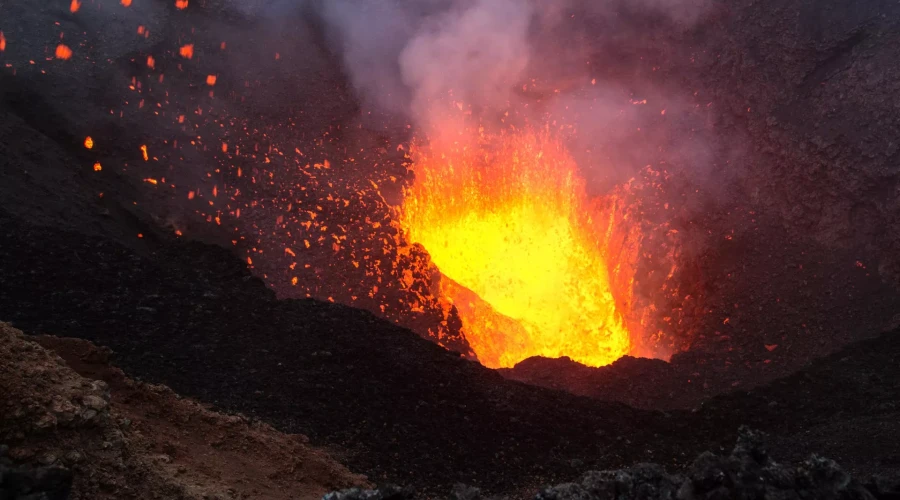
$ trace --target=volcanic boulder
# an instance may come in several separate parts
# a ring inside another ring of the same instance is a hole
[[[740,429],[736,446],[729,456],[719,456],[709,452],[702,453],[685,473],[669,474],[661,465],[647,463],[639,464],[625,469],[587,472],[577,482],[561,484],[545,488],[535,496],[535,500],[679,500],[771,499],[875,500],[900,498],[900,485],[882,478],[873,478],[865,484],[858,482],[831,460],[814,455],[797,465],[780,464],[771,459],[764,444],[764,435],[745,426]],[[350,489],[325,495],[325,500],[405,500],[415,497],[412,491],[394,486],[387,486],[377,490]],[[478,489],[458,485],[448,497],[454,500],[471,500],[484,498]]]

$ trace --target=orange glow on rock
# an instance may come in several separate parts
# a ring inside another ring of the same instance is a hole
[[[63,44],[59,44],[55,51],[55,57],[59,59],[66,60],[70,59],[72,55],[72,50],[67,46]]]
[[[179,48],[179,54],[183,57],[189,59],[193,58],[193,48],[194,48],[193,44],[187,44]]]
[[[458,310],[466,337],[481,363],[489,367],[510,367],[531,356],[568,357],[590,366],[604,366],[633,351],[637,336],[629,320],[635,262],[639,253],[639,229],[625,222],[617,195],[590,201],[575,163],[561,143],[545,131],[514,131],[492,135],[481,132],[469,142],[454,140],[453,145],[445,147],[415,143],[410,151],[416,181],[405,189],[399,224],[411,242],[423,245],[442,274],[439,294]]]

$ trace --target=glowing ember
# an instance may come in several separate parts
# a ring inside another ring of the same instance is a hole
[[[212,86],[216,85],[215,84],[217,79],[216,75],[208,75],[206,81],[207,85]]]
[[[176,0],[175,3],[176,8],[177,8],[182,10],[187,8],[188,6],[188,0]]]
[[[150,69],[154,69],[155,67],[155,60],[152,56],[148,56],[147,61],[147,65]]]
[[[0,31],[0,51],[5,51],[6,47],[6,40],[4,36],[2,31]]]
[[[131,5],[132,1],[133,0],[121,0],[121,5],[125,6],[123,7],[128,7]]]
[[[101,163],[98,162],[94,164],[93,169],[93,170],[97,172],[102,171],[102,167]]]
[[[193,58],[193,44],[187,44],[179,48],[179,54],[183,57],[189,59]]]
[[[93,139],[89,136],[87,136],[84,141],[84,147],[88,149],[92,149],[94,145],[94,143]]]
[[[631,297],[632,277],[619,278],[637,255],[636,248],[611,250],[610,243],[623,230],[612,212],[588,200],[574,162],[562,145],[546,133],[520,132],[491,136],[481,134],[476,142],[434,150],[415,145],[411,152],[416,180],[406,191],[400,221],[410,240],[424,246],[443,275],[440,292],[459,310],[465,335],[480,361],[488,367],[509,367],[530,356],[568,357],[591,366],[607,365],[632,350],[632,342],[624,314]],[[616,204],[607,199],[607,206]]]
[[[59,44],[55,50],[55,54],[56,58],[64,60],[68,60],[72,55],[72,50],[67,46],[63,44]]]
[[[147,146],[145,145],[141,145],[140,147],[144,161],[148,161],[149,159]]]

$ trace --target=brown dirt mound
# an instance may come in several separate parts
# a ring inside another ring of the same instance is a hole
[[[365,477],[353,474],[324,452],[309,447],[305,436],[281,434],[267,425],[241,417],[218,414],[179,396],[166,387],[133,381],[120,370],[108,364],[108,352],[82,340],[39,336],[36,344],[5,323],[0,323],[0,443],[10,445],[9,456],[17,462],[70,468],[73,473],[73,498],[186,498],[320,498],[324,493],[338,488],[366,484]]]

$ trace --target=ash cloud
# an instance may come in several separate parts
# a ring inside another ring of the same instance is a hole
[[[298,3],[285,0],[268,4],[265,10],[272,14],[291,6],[312,12],[325,31],[329,48],[341,58],[345,72],[364,107],[402,118],[433,137],[461,116],[452,105],[462,103],[484,122],[493,123],[509,109],[536,123],[567,124],[573,132],[570,147],[588,179],[598,179],[597,191],[626,180],[646,164],[656,164],[664,156],[691,165],[689,175],[707,176],[711,146],[690,131],[702,127],[701,118],[672,118],[680,110],[688,110],[686,89],[671,89],[644,79],[637,71],[643,54],[660,48],[654,34],[690,29],[709,11],[709,0],[605,0],[597,2],[578,0],[309,0]],[[640,109],[632,100],[648,100]],[[669,124],[659,124],[666,111]]]
[[[589,51],[614,38],[626,38],[642,44],[637,28],[630,34],[625,16],[641,11],[644,17],[672,21],[668,26],[689,26],[707,9],[707,0],[639,0],[635,2],[568,0],[331,0],[319,2],[309,1],[300,3],[319,14],[357,90],[373,104],[421,116],[425,103],[451,95],[474,106],[505,106],[513,89],[527,79],[543,77],[542,70],[552,69],[565,72],[564,64],[583,62]],[[277,1],[268,8],[275,13],[285,4]]]
[[[534,14],[531,4],[518,0],[478,0],[470,5],[458,7],[427,20],[405,47],[400,55],[400,67],[403,81],[412,91],[411,112],[428,129],[440,113],[440,101],[449,98],[475,107],[488,108],[508,102],[510,89],[522,80],[530,61],[529,26]]]

